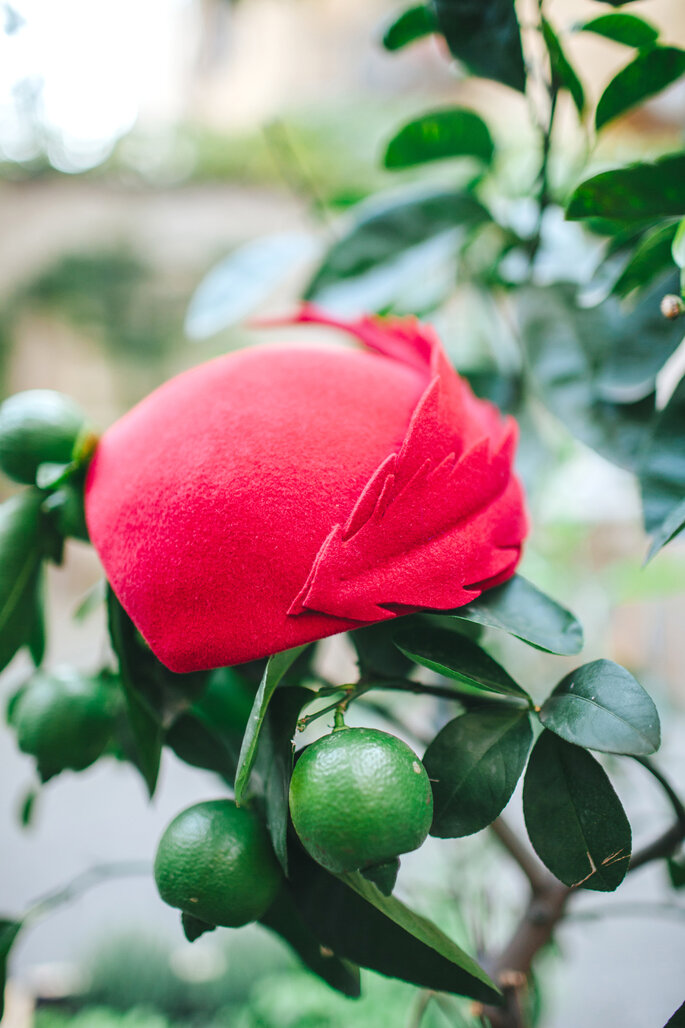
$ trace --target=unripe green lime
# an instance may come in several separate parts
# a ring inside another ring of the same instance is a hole
[[[7,476],[19,482],[30,484],[35,483],[37,468],[44,463],[65,464],[70,462],[76,442],[85,422],[85,415],[74,401],[57,391],[40,389],[21,392],[9,397],[0,407],[0,467]]]
[[[304,750],[294,769],[290,787],[290,810],[294,826],[305,849],[325,868],[336,873],[373,867],[419,847],[426,838],[432,822],[432,793],[429,779],[419,759],[404,742],[387,733],[368,728],[344,728],[320,739]]]
[[[212,925],[238,927],[260,918],[272,904],[281,885],[282,876],[265,827],[252,811],[237,807],[232,800],[223,799],[199,803],[183,811],[169,824],[159,843],[154,866],[155,879],[161,898],[170,905],[193,917]]]
[[[118,695],[115,688],[98,678],[89,678],[69,668],[50,672],[37,671],[19,693],[11,705],[8,717],[16,732],[19,749],[36,758],[40,775],[44,781],[65,769],[80,771],[94,763],[103,752],[112,735],[116,714]]]

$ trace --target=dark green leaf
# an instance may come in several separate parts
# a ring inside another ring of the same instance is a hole
[[[41,665],[45,655],[46,641],[44,587],[44,573],[43,568],[39,567],[35,579],[35,586],[33,599],[34,607],[28,641],[28,646],[31,658],[37,668]]]
[[[400,865],[400,860],[398,856],[390,860],[361,870],[360,873],[365,879],[376,885],[383,895],[390,896],[394,889],[399,871]]]
[[[36,789],[31,787],[26,792],[20,808],[20,823],[23,828],[27,828],[31,826],[35,811],[38,794]]]
[[[647,755],[655,752],[660,746],[660,728],[657,710],[649,695],[627,670],[611,661],[602,659],[583,665],[562,679],[540,710],[540,719],[544,726],[570,743],[600,751],[634,755]]]
[[[672,267],[672,246],[677,227],[674,222],[668,222],[646,233],[642,237],[613,287],[612,293],[622,297],[627,296],[632,290],[646,287]]]
[[[217,926],[208,923],[187,913],[183,912],[181,915],[181,920],[183,931],[187,940],[192,943],[205,933],[215,930]]]
[[[4,997],[7,975],[7,965],[10,952],[16,938],[23,924],[19,921],[4,919],[0,919],[0,1021],[4,1013]]]
[[[428,113],[404,125],[388,144],[384,158],[385,167],[390,169],[403,168],[440,159],[469,156],[477,158],[486,164],[491,162],[494,151],[494,145],[487,125],[479,115],[467,109],[454,107]]]
[[[649,97],[654,95],[675,81],[685,73],[685,51],[675,47],[665,47],[655,46],[650,49],[639,52],[632,62],[620,71],[610,82],[604,91],[597,106],[595,121],[597,131],[607,123]]]
[[[664,522],[680,504],[685,496],[685,377],[680,382],[659,417],[643,452],[640,467],[640,482],[646,531],[651,533],[659,530]]]
[[[679,217],[685,215],[685,153],[681,152],[662,157],[653,162],[642,162],[600,173],[581,183],[572,194],[566,210],[566,217],[571,220],[593,217],[600,217],[627,222],[673,216]]]
[[[373,285],[382,272],[392,273],[388,283],[384,278],[382,303],[391,303],[398,280],[403,283],[402,262],[411,254],[418,251],[424,254],[427,243],[439,241],[447,235],[450,248],[456,250],[456,238],[450,235],[458,230],[463,232],[490,219],[489,212],[470,194],[443,190],[427,192],[423,190],[381,201],[375,200],[364,204],[349,230],[331,247],[306,291],[306,298],[334,307],[351,290],[367,290],[369,282]]]
[[[8,500],[0,506],[0,671],[4,669],[19,649],[30,641],[35,641],[36,609],[36,598],[41,561],[41,510],[42,496],[37,490],[28,489]]]
[[[469,693],[479,693],[483,690],[500,694],[519,697],[528,700],[527,694],[496,661],[477,645],[457,632],[425,622],[414,622],[410,627],[400,627],[395,636],[395,645],[411,660],[463,685]]]
[[[599,891],[613,891],[619,886],[627,871],[631,853],[631,830],[623,808],[606,774],[598,762],[585,750],[569,743],[548,731],[543,731],[533,750],[524,781],[523,802],[526,825],[531,842],[542,861],[555,876],[567,886],[580,886]]]
[[[579,31],[591,32],[622,44],[640,49],[657,41],[659,34],[658,29],[640,17],[631,14],[619,13],[611,13],[594,18],[578,26]]]
[[[288,871],[287,856],[287,833],[289,817],[289,790],[293,764],[293,738],[302,707],[316,695],[310,690],[299,686],[280,687],[274,695],[265,714],[258,742],[257,753],[254,764],[254,773],[261,783],[266,821],[274,850],[286,875]]]
[[[673,260],[679,268],[685,269],[685,218],[683,218],[677,227],[672,244],[672,254]]]
[[[242,802],[256,756],[259,737],[268,706],[275,690],[290,667],[306,647],[300,646],[270,657],[255,698],[250,716],[244,735],[239,758],[235,781],[235,799],[238,806]]]
[[[295,903],[303,918],[320,942],[338,956],[391,977],[396,977],[423,987],[465,995],[484,1002],[496,1002],[500,999],[497,989],[477,963],[433,924],[410,910],[394,897],[384,897],[378,889],[359,874],[348,874],[338,878],[327,873],[299,849],[290,852],[291,886]]]
[[[685,1002],[684,1002],[672,1016],[664,1027],[665,1028],[685,1028]]]
[[[672,857],[667,860],[667,866],[670,883],[674,889],[680,889],[685,888],[685,860]]]
[[[490,0],[486,3],[481,0],[433,0],[438,24],[453,55],[465,64],[473,74],[503,83],[521,92],[525,91],[526,77],[519,29],[514,0]]]
[[[349,632],[349,637],[356,651],[360,675],[369,678],[391,678],[404,677],[411,668],[412,662],[401,653],[394,644],[394,635],[397,628],[397,621],[385,621]],[[414,623],[414,619],[411,615],[402,619],[402,624]]]
[[[299,956],[306,966],[330,985],[345,995],[354,998],[358,997],[361,991],[359,969],[355,964],[340,958],[322,946],[319,940],[308,927],[297,908],[290,893],[289,889],[285,886],[267,912],[260,919],[260,923],[274,932],[286,941]]]
[[[396,51],[411,43],[436,31],[437,27],[435,15],[432,8],[428,5],[421,4],[407,8],[403,11],[388,25],[383,34],[382,43],[387,51]]]
[[[605,3],[610,5],[614,7],[618,7],[625,6],[627,3],[636,2],[636,0],[599,0],[599,2]]]
[[[192,712],[181,715],[167,731],[165,741],[182,761],[192,766],[206,769],[218,773],[229,785],[233,784],[239,753],[241,737],[237,732],[232,737],[214,730]]]
[[[583,643],[582,628],[573,615],[539,590],[520,575],[516,575],[506,583],[485,591],[478,599],[469,604],[451,611],[447,616],[474,622],[483,626],[502,630],[541,650],[564,655],[571,655],[581,651]]]
[[[543,35],[549,56],[552,76],[552,83],[555,88],[567,90],[570,94],[581,118],[585,107],[585,96],[583,86],[576,72],[568,59],[554,30],[547,20],[543,18],[542,23]]]
[[[252,240],[240,246],[209,271],[196,290],[189,304],[185,322],[185,332],[192,340],[203,340],[240,320],[252,311],[285,279],[291,274],[293,266],[304,263],[316,255],[317,247],[312,236],[298,232],[283,232]]]
[[[676,537],[685,527],[685,499],[683,499],[669,514],[655,533],[650,546],[645,563],[651,560],[662,548]]]
[[[525,765],[532,740],[532,733],[528,714],[524,711],[490,709],[465,713],[449,722],[439,733],[427,749],[423,762],[432,784],[434,803],[434,816],[431,834],[443,838],[451,838],[469,835],[486,827],[499,815],[508,802]]]

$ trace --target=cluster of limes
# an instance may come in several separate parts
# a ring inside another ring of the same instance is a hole
[[[307,747],[297,760],[290,786],[290,809],[293,825],[304,848],[324,869],[337,874],[359,870],[389,893],[392,889],[399,855],[419,847],[427,836],[432,820],[432,791],[425,769],[411,748],[396,737],[375,729],[342,727]],[[207,924],[236,927],[262,917],[275,898],[283,878],[265,827],[253,811],[237,807],[232,800],[225,799],[197,804],[180,813],[161,837],[155,864],[155,875],[160,895],[169,904]]]

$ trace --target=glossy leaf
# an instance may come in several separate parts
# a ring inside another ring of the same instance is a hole
[[[471,195],[448,190],[412,191],[382,201],[374,200],[362,205],[351,227],[329,250],[306,291],[306,297],[329,307],[335,307],[342,286],[361,292],[367,280],[386,270],[402,270],[401,262],[414,252],[420,252],[425,265],[425,248],[447,236],[448,248],[457,249],[453,232],[457,229],[466,230],[490,220],[488,211]],[[384,282],[383,303],[393,298],[393,280],[388,287]],[[446,256],[441,248],[439,256],[442,262]]]
[[[284,887],[268,911],[259,919],[259,923],[277,934],[292,947],[306,966],[335,989],[347,996],[355,998],[361,994],[359,967],[355,963],[340,958],[322,946],[318,938],[312,932],[303,919],[288,888]]]
[[[232,738],[213,729],[193,713],[181,714],[167,732],[164,740],[182,761],[194,767],[198,767],[218,773],[229,785],[233,784],[239,754],[240,738],[237,734]]]
[[[685,51],[675,47],[655,46],[649,49],[639,52],[632,62],[620,71],[610,82],[602,94],[596,110],[595,124],[598,131],[607,123],[660,91],[675,81],[685,73]]]
[[[648,286],[657,278],[662,276],[664,272],[672,267],[672,247],[677,227],[674,222],[668,222],[644,234],[635,248],[628,262],[613,287],[612,292],[616,295],[626,297],[632,290]]]
[[[481,830],[491,823],[506,806],[523,771],[532,741],[532,733],[528,714],[524,711],[490,709],[465,713],[451,721],[439,732],[426,751],[423,762],[431,782],[434,801],[434,815],[431,834],[443,838],[461,837]]]
[[[519,575],[515,575],[507,583],[485,591],[478,599],[469,604],[449,612],[447,616],[474,622],[483,626],[502,630],[541,650],[558,654],[571,655],[579,652],[583,644],[582,627],[572,614]]]
[[[4,669],[20,648],[30,642],[37,644],[35,629],[38,612],[37,595],[41,562],[41,510],[42,496],[37,490],[27,489],[6,501],[0,507],[0,671]]]
[[[639,16],[625,13],[609,13],[592,19],[578,26],[579,31],[590,32],[619,43],[639,49],[656,42],[660,32],[652,25]]]
[[[315,695],[311,690],[298,686],[280,687],[274,695],[265,714],[259,738],[253,774],[259,779],[266,821],[274,850],[286,875],[288,871],[287,854],[287,833],[289,818],[289,789],[293,766],[294,737],[299,716],[304,705],[312,700]]]
[[[239,321],[259,306],[279,284],[291,274],[293,267],[304,264],[316,255],[318,247],[312,235],[296,232],[274,234],[253,240],[238,247],[227,257],[209,271],[196,290],[190,302],[185,321],[185,332],[191,340],[203,340]]]
[[[11,949],[22,926],[21,922],[14,920],[0,919],[0,1021],[4,1013],[4,998],[7,975],[7,964]]]
[[[631,222],[685,214],[685,153],[679,152],[659,158],[653,162],[634,163],[624,167],[600,173],[581,183],[572,194],[566,210],[566,217],[571,220],[595,217]]]
[[[404,677],[411,668],[413,663],[394,645],[394,638],[398,623],[392,620],[383,622],[350,632],[348,636],[356,651],[360,675],[369,678],[391,678]],[[410,616],[403,619],[402,624],[414,623],[414,618]]]
[[[583,665],[563,678],[543,705],[539,715],[544,726],[570,743],[600,751],[634,755],[647,755],[655,752],[660,746],[660,727],[658,713],[650,696],[627,670],[611,661],[602,659]]]
[[[660,550],[677,536],[685,527],[685,498],[678,505],[674,507],[658,529],[654,534],[646,559],[646,563],[652,559]]]
[[[468,109],[457,107],[430,112],[405,124],[387,145],[384,160],[385,167],[391,169],[403,168],[440,159],[462,157],[474,157],[486,164],[491,162],[494,151],[494,145],[487,125],[479,115]]]
[[[685,497],[685,378],[678,384],[666,406],[659,415],[653,431],[644,448],[640,468],[640,479],[645,525],[647,532],[651,533],[659,530],[664,522]]]
[[[290,854],[291,876],[289,882],[295,903],[303,919],[320,942],[338,956],[391,977],[399,978],[422,987],[464,995],[485,1002],[499,1002],[499,992],[487,975],[471,957],[431,922],[408,908],[394,897],[387,897],[358,873],[334,877],[305,855],[299,847]]]
[[[565,741],[549,731],[543,731],[533,749],[524,780],[523,809],[529,838],[539,857],[551,872],[568,887],[577,886],[599,891],[615,891],[627,873],[631,852],[631,830],[623,808],[603,768],[586,750]]]
[[[477,645],[459,633],[449,629],[437,627],[425,621],[400,628],[395,635],[395,645],[412,661],[455,681],[472,693],[488,692],[517,697],[528,700],[527,694],[496,661]]]
[[[680,222],[676,229],[672,245],[672,256],[674,261],[679,268],[685,269],[685,217]]]
[[[463,62],[473,74],[503,83],[521,92],[525,91],[526,76],[519,29],[514,0],[488,0],[487,4],[479,0],[434,0],[438,25],[454,57]]]
[[[305,650],[307,646],[299,646],[270,657],[267,664],[255,698],[249,720],[246,727],[240,752],[235,782],[235,800],[239,806],[245,795],[247,786],[256,756],[259,739],[267,709],[274,692],[291,666],[300,654]]]
[[[552,76],[552,83],[555,88],[567,90],[570,94],[581,118],[585,107],[585,96],[582,84],[574,68],[570,63],[554,30],[548,21],[543,18],[542,23],[543,36],[549,56]]]
[[[433,33],[438,29],[432,6],[425,4],[420,4],[405,9],[388,25],[383,34],[382,43],[385,49],[389,51],[396,51],[421,38]]]

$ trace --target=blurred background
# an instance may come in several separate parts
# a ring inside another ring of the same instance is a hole
[[[3,396],[26,388],[51,387],[72,395],[101,429],[171,374],[222,352],[267,337],[236,315],[235,324],[200,341],[189,341],[183,324],[192,295],[207,271],[239,246],[276,232],[296,243],[298,258],[259,299],[259,314],[291,310],[321,251],[354,204],[417,177],[381,168],[383,146],[403,119],[444,102],[464,103],[486,113],[503,155],[498,182],[522,219],[537,157],[524,97],[484,81],[465,80],[431,36],[395,56],[379,45],[384,25],[396,10],[391,0],[17,0],[0,4],[0,385]],[[150,807],[134,769],[107,759],[80,776],[64,773],[41,790],[28,826],[18,823],[22,804],[33,786],[31,761],[17,752],[11,733],[0,727],[0,913],[10,915],[94,865],[124,862],[122,870],[27,933],[15,951],[5,1027],[164,1028],[170,1024],[281,1028],[418,1024],[413,990],[367,973],[367,997],[356,1004],[334,995],[303,971],[266,930],[220,931],[190,946],[183,940],[175,913],[161,905],[146,869],[162,829],[183,806],[216,795],[215,780],[166,754],[160,789]],[[646,548],[635,480],[550,425],[545,460],[521,447],[534,528],[524,567],[526,575],[580,615],[588,636],[584,660],[605,655],[629,667],[654,695],[664,723],[663,763],[685,787],[684,546],[675,543],[643,571]],[[685,914],[666,902],[661,868],[649,868],[626,883],[617,896],[580,899],[548,959],[542,1024],[547,1028],[661,1025],[681,1001]],[[404,859],[399,892],[472,947],[481,933],[503,933],[523,893],[516,871],[507,869],[483,832],[472,839],[435,843]],[[64,567],[50,571],[49,663],[94,667],[105,649],[104,615],[98,610],[79,622],[72,615],[101,573],[90,548],[70,542]],[[634,114],[616,120],[592,155],[597,167],[684,144],[685,86],[681,82]],[[456,289],[453,303],[434,318],[458,366],[469,365],[493,327],[477,304]],[[563,38],[592,97],[625,61],[625,51],[607,40],[581,33]],[[495,644],[514,673],[542,696],[566,672],[564,662],[498,639]],[[638,766],[617,780],[636,830],[667,809]],[[685,47],[685,6],[681,0],[646,0],[630,6],[661,27],[665,40]],[[551,173],[558,189],[572,184],[583,147],[568,102],[556,130],[566,144]],[[549,222],[544,266],[553,274],[578,261],[578,227]],[[598,13],[592,0],[551,0],[548,14],[560,31]],[[423,1025],[474,1024],[467,1007],[435,1007]],[[28,670],[20,655],[3,676],[2,703]],[[332,641],[325,657],[342,681],[351,656]],[[80,1014],[60,1000],[79,991],[89,998]],[[429,171],[430,181],[451,182],[455,172],[445,166]],[[408,723],[429,717],[417,699]],[[444,891],[460,902],[445,910]],[[666,377],[683,364],[677,353]],[[247,261],[243,292],[252,285]],[[357,721],[373,722],[360,706]]]

